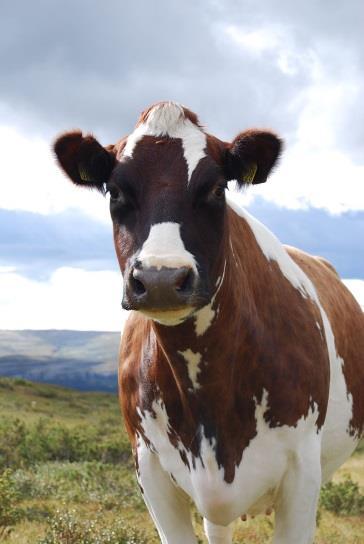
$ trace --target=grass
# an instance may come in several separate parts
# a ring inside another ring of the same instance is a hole
[[[102,393],[83,393],[54,386],[33,383],[25,380],[0,378],[0,544],[145,544],[158,544],[159,540],[136,484],[129,445],[123,425],[116,396]],[[364,542],[364,451],[358,450],[336,474],[333,482],[323,491],[315,544],[358,544]],[[236,522],[234,544],[246,542],[264,544],[271,541],[274,519],[274,515]],[[193,520],[200,542],[206,542],[202,532],[202,520],[197,512],[193,510]]]

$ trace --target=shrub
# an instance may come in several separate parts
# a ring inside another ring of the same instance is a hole
[[[14,483],[12,479],[12,472],[9,470],[4,470],[0,475],[0,527],[7,527],[17,522],[21,516],[21,512],[15,505],[18,499],[18,496],[15,490]]]
[[[129,467],[119,466],[92,461],[93,462],[73,463],[64,462],[60,463],[46,463],[31,469],[19,469],[14,473],[13,478],[15,488],[22,500],[27,500],[36,498],[44,500],[51,499],[61,501],[80,503],[90,502],[99,502],[107,509],[133,508],[144,511],[144,503],[139,493],[135,482],[134,471],[130,471]]]
[[[14,390],[13,382],[9,378],[3,377],[1,377],[0,380],[0,388],[3,389],[10,390],[10,391]]]
[[[352,481],[349,476],[345,481],[339,483],[329,482],[322,488],[320,502],[325,509],[333,512],[338,515],[345,515],[349,516],[354,515],[359,515],[364,513],[364,496],[360,491],[358,484]]]
[[[18,386],[33,387],[33,383],[31,381],[24,379],[20,377],[16,377],[12,379],[12,381],[13,385]]]
[[[144,534],[138,530],[130,528],[120,521],[112,528],[108,528],[100,516],[93,519],[83,520],[78,518],[74,510],[68,511],[57,510],[53,517],[48,521],[48,529],[45,538],[41,540],[38,544],[132,544],[148,544]]]
[[[50,461],[67,461],[71,462],[98,461],[115,464],[130,462],[131,458],[130,447],[119,426],[115,429],[105,428],[101,425],[84,424],[70,428],[63,424],[41,417],[36,423],[26,425],[18,419],[0,421],[0,468],[23,468]]]

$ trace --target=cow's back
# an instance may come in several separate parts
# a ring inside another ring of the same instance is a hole
[[[364,385],[364,315],[359,305],[351,293],[342,282],[332,265],[320,257],[313,257],[292,247],[286,247],[288,253],[313,282],[323,309],[327,316],[329,326],[325,328],[330,358],[330,391],[328,409],[323,432],[322,459],[323,479],[327,480],[332,474],[345,460],[354,448],[363,432],[364,422],[364,397],[362,393]]]

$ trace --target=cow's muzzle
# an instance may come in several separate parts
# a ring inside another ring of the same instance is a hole
[[[151,267],[145,268],[137,261],[129,271],[124,285],[123,308],[137,310],[150,314],[163,312],[180,311],[188,307],[192,310],[205,304],[207,300],[207,296],[202,293],[199,276],[192,268],[185,266],[178,268],[160,267]]]

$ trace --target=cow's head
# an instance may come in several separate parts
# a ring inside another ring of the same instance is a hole
[[[280,153],[281,141],[271,131],[249,130],[241,133],[230,143],[223,142],[205,132],[192,112],[174,102],[162,102],[151,107],[141,115],[133,132],[113,146],[103,147],[91,136],[84,136],[78,131],[67,133],[58,138],[54,147],[59,164],[74,183],[82,187],[93,188],[110,194],[110,210],[114,228],[115,248],[124,279],[123,308],[138,310],[164,324],[178,324],[210,301],[223,265],[223,248],[227,233],[225,191],[228,180],[237,180],[239,185],[264,183]]]

